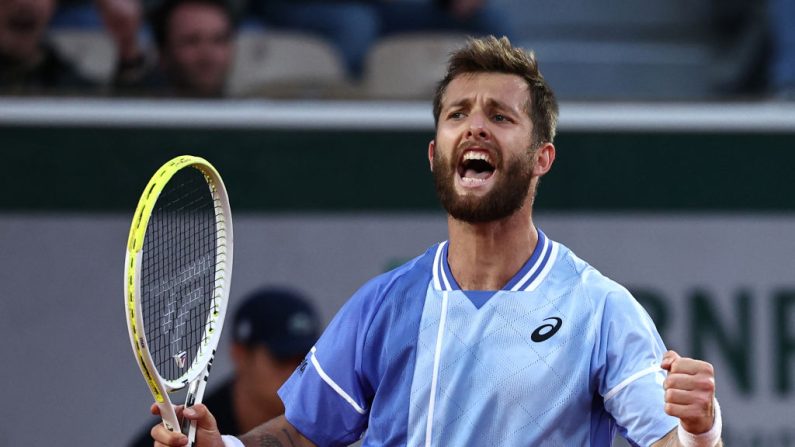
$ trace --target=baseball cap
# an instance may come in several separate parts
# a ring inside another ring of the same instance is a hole
[[[314,309],[305,298],[296,292],[285,288],[264,288],[255,291],[246,296],[236,311],[233,320],[233,341],[248,346],[265,345],[275,357],[282,359],[304,355],[310,351],[320,334],[320,324]]]

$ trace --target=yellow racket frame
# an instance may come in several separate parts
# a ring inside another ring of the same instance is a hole
[[[132,349],[143,376],[161,412],[165,425],[172,431],[179,431],[179,423],[168,393],[181,389],[190,383],[195,402],[200,402],[221,332],[226,311],[232,270],[233,240],[231,209],[224,184],[216,169],[206,160],[200,157],[184,155],[172,159],[159,168],[149,181],[139,200],[133,219],[127,243],[124,287],[126,318]],[[196,362],[179,378],[170,382],[159,375],[149,352],[145,332],[138,329],[143,327],[142,316],[138,310],[141,305],[140,296],[141,292],[140,283],[142,251],[148,223],[158,198],[168,181],[179,171],[188,168],[195,168],[202,172],[214,199],[217,229],[219,233],[217,240],[214,295],[203,344],[199,348]]]

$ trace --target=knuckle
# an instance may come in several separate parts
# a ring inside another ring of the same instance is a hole
[[[714,374],[714,368],[712,364],[708,362],[703,362],[704,364],[704,369],[709,375],[713,376]]]
[[[714,383],[715,382],[708,377],[703,377],[699,379],[698,380],[696,384],[699,389],[709,392],[713,391],[715,386]]]
[[[697,394],[694,399],[694,404],[695,404],[698,411],[702,411],[708,408],[710,403],[710,401],[708,400],[706,395],[701,394]]]

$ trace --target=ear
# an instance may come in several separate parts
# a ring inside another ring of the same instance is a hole
[[[539,177],[545,175],[550,170],[555,159],[556,151],[554,145],[551,143],[545,143],[537,149],[534,156],[535,158],[535,165],[533,169],[533,175]]]
[[[431,140],[429,143],[428,150],[428,159],[431,172],[433,172],[433,162],[435,147],[435,140]]]

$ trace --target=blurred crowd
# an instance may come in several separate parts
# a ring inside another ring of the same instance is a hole
[[[41,94],[83,94],[142,95],[209,98],[223,96],[233,60],[235,40],[240,28],[294,30],[319,36],[333,47],[343,62],[347,77],[355,82],[362,74],[364,58],[375,41],[391,34],[425,30],[458,32],[469,35],[511,35],[502,17],[482,0],[330,0],[59,0],[1,0],[0,5],[0,91],[4,94],[22,95]],[[116,60],[110,85],[101,86],[82,75],[79,69],[53,45],[48,31],[54,28],[101,30],[113,39]]]
[[[490,34],[513,37],[511,14],[519,13],[483,0],[0,0],[0,95],[94,95],[215,98],[229,95],[229,80],[235,57],[236,40],[242,31],[255,30],[264,35],[274,31],[294,31],[314,36],[327,43],[340,60],[344,76],[351,86],[360,83],[366,70],[365,62],[374,45],[389,36],[413,33],[457,33],[476,36]],[[795,99],[795,0],[733,0],[715,3],[714,25],[716,60],[732,61],[732,69],[716,83],[716,92],[724,97]],[[104,82],[88,76],[71,55],[65,55],[52,39],[53,29],[100,31],[113,45],[113,71]],[[409,67],[418,71],[423,67]]]

